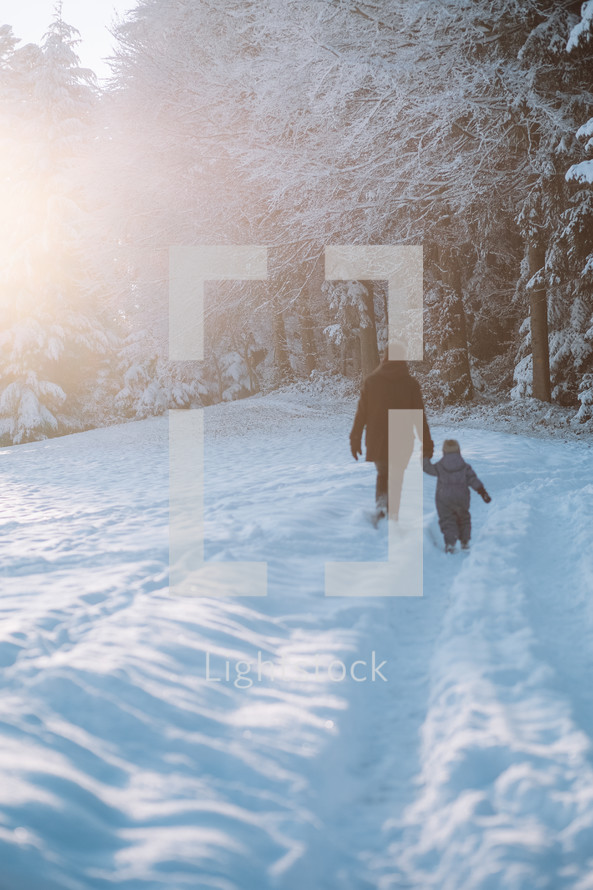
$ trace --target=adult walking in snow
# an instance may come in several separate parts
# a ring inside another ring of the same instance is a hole
[[[402,347],[396,347],[400,358],[390,361],[387,349],[379,367],[364,380],[350,437],[350,446],[353,457],[358,461],[358,455],[362,455],[362,434],[366,426],[366,461],[374,462],[377,470],[376,487],[376,520],[384,517],[389,510],[390,519],[398,519],[404,473],[413,450],[415,424],[411,415],[402,414],[398,421],[396,441],[388,443],[389,409],[415,409],[423,412],[423,431],[416,427],[418,437],[422,436],[424,457],[432,458],[434,447],[424,412],[423,400],[419,383],[409,372]],[[388,505],[388,484],[390,489],[391,499]],[[390,486],[388,476],[389,470],[392,475]],[[389,452],[392,458],[389,466]]]

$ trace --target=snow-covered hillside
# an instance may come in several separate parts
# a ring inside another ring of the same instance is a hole
[[[324,562],[386,558],[387,530],[374,530],[364,515],[373,501],[374,468],[351,461],[347,437],[355,405],[294,392],[206,409],[206,554],[209,559],[268,561],[267,598],[174,598],[168,592],[168,478],[166,417],[2,450],[0,481],[1,638],[0,883],[1,890],[182,890],[265,890],[392,890],[553,890],[593,888],[593,554],[593,456],[589,444],[433,426],[436,443],[452,432],[493,497],[492,505],[473,498],[474,539],[471,553],[448,556],[438,548],[433,479],[425,478],[424,596],[420,598],[325,598]]]

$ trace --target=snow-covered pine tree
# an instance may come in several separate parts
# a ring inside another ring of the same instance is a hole
[[[340,348],[341,373],[361,373],[364,378],[378,366],[379,359],[376,316],[374,298],[374,283],[370,281],[333,281],[324,283],[322,290],[327,296],[333,322],[325,328],[325,334],[333,344]]]
[[[575,291],[572,316],[575,322],[578,344],[574,364],[579,375],[578,396],[580,407],[577,416],[581,421],[593,418],[593,116],[576,131],[576,139],[579,144],[579,150],[585,154],[585,158],[572,164],[565,175],[570,187],[569,207],[563,216],[564,230],[562,234],[567,250],[567,257],[574,270]],[[582,5],[581,20],[572,28],[567,46],[568,52],[576,55],[581,69],[590,71],[593,53],[593,0],[588,0]]]
[[[524,205],[521,216],[523,229],[530,234],[526,241],[528,247],[518,287],[518,295],[537,300],[546,308],[549,328],[551,398],[561,404],[581,407],[578,413],[580,420],[590,416],[589,395],[593,353],[592,332],[592,275],[587,263],[593,249],[592,218],[593,203],[591,187],[574,174],[581,167],[584,148],[573,136],[580,122],[593,112],[593,102],[588,73],[593,65],[593,45],[584,40],[579,48],[567,54],[567,46],[575,45],[574,31],[585,33],[575,23],[575,17],[558,8],[532,32],[523,52],[523,59],[537,75],[531,103],[547,109],[547,117],[540,119],[532,137],[534,153],[531,193]],[[522,325],[523,342],[515,375],[515,395],[539,395],[532,387],[533,326]]]
[[[318,244],[424,243],[430,247],[427,273],[435,287],[438,324],[427,326],[434,366],[451,398],[471,395],[470,357],[506,364],[516,316],[528,311],[525,302],[509,307],[524,247],[517,219],[522,206],[545,181],[552,150],[576,116],[569,100],[577,81],[569,63],[558,62],[570,15],[551,0],[486,0],[372,4],[343,0],[338,3],[304,4],[298,0],[231,0],[220,7],[200,0],[173,0],[165,7],[154,0],[142,0],[118,30],[121,45],[109,102],[117,124],[112,141],[122,220],[117,236],[118,264],[130,278],[130,306],[124,310],[134,329],[151,328],[166,343],[166,249],[173,243],[264,243],[270,247],[271,275],[267,300],[257,305],[253,286],[233,289],[234,309],[228,297],[208,307],[219,318],[245,304],[255,313],[264,302],[268,311],[265,346],[275,358],[279,382],[294,371],[307,373],[312,345],[328,342],[323,330],[336,323],[323,312],[312,313],[299,304],[301,259]],[[355,335],[357,321],[352,317],[344,336]],[[501,345],[485,342],[492,328]],[[504,294],[505,319],[496,299]]]
[[[120,368],[130,356],[129,342],[134,342],[134,359],[129,370],[152,361],[156,347],[161,369],[162,400],[175,384],[179,370],[169,365],[170,379],[166,373],[168,305],[168,253],[170,245],[210,243],[254,243],[257,237],[249,231],[248,197],[242,192],[240,174],[230,163],[226,146],[228,137],[241,129],[240,102],[224,90],[241,54],[250,50],[239,34],[237,45],[230,39],[235,15],[240,11],[241,3],[229,3],[220,9],[208,4],[176,0],[168,5],[142,0],[116,28],[119,44],[114,63],[112,84],[104,99],[102,112],[109,138],[103,142],[96,161],[104,172],[96,196],[98,206],[97,231],[108,232],[103,241],[104,282],[114,309],[121,313],[128,338],[120,355]],[[237,322],[237,337],[244,330],[235,308],[253,299],[257,288],[251,282],[240,291],[236,286],[206,288],[206,332],[212,355],[219,355],[223,341],[229,344],[227,323]],[[207,361],[201,369],[196,366],[186,369],[199,391],[211,372]],[[142,396],[138,408],[144,410]]]
[[[1,213],[5,258],[0,279],[2,315],[0,374],[0,436],[3,441],[20,442],[85,425],[80,416],[97,356],[106,353],[110,339],[97,315],[92,285],[85,276],[80,234],[84,221],[83,187],[74,169],[82,153],[95,100],[94,74],[80,67],[75,48],[79,34],[62,20],[60,5],[40,48],[31,44],[13,49],[3,58],[1,113],[11,135],[4,142],[4,161],[10,164],[10,174],[6,178]]]
[[[170,364],[148,331],[131,332],[124,338],[118,350],[116,381],[109,392],[112,397],[111,419],[141,419],[162,414],[168,409],[187,407],[191,404],[200,403],[207,395],[207,388],[198,379],[187,374],[184,368]]]

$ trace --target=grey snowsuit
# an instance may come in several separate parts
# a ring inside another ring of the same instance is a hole
[[[427,457],[423,462],[423,470],[428,474],[437,477],[436,504],[440,528],[445,540],[445,545],[454,545],[458,539],[463,543],[467,543],[471,537],[470,496],[469,486],[478,491],[485,489],[470,465],[466,463],[459,452],[443,454],[441,459],[433,465]]]

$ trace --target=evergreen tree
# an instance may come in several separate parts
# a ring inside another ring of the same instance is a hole
[[[84,201],[82,184],[77,177],[76,164],[84,149],[95,99],[94,74],[80,67],[75,48],[79,34],[62,20],[59,6],[41,47],[29,45],[5,51],[2,66],[2,115],[11,135],[5,158],[10,163],[2,207],[3,250],[7,253],[0,278],[2,317],[0,376],[0,435],[4,441],[19,442],[82,426],[80,414],[89,386],[88,378],[100,354],[107,352],[110,341],[93,304],[93,289],[85,274],[80,233],[84,224]]]
[[[456,400],[473,396],[472,365],[498,369],[489,377],[508,385],[510,372],[517,363],[518,394],[533,394],[534,341],[541,345],[540,378],[545,384],[548,337],[543,323],[549,320],[554,398],[574,400],[583,370],[577,349],[562,352],[575,283],[577,255],[562,269],[558,263],[567,226],[562,163],[569,163],[569,134],[587,114],[586,76],[564,50],[575,17],[551,0],[454,0],[406,2],[304,4],[295,0],[231,0],[223,5],[175,0],[165,7],[154,0],[142,0],[118,30],[120,45],[107,107],[112,127],[112,191],[116,197],[115,249],[127,302],[122,309],[134,332],[147,328],[166,356],[167,248],[176,243],[261,243],[270,247],[270,278],[265,299],[253,285],[212,289],[206,300],[214,357],[232,340],[222,317],[231,315],[238,334],[243,324],[239,306],[255,321],[249,325],[275,362],[277,382],[330,362],[357,373],[361,364],[349,353],[364,327],[370,357],[384,334],[378,296],[373,301],[377,330],[360,322],[372,315],[323,298],[319,280],[314,291],[302,286],[307,262],[324,244],[424,243],[429,301],[426,330],[428,366],[441,398]],[[524,317],[529,317],[526,338],[518,329]]]
[[[593,304],[591,295],[593,278],[589,263],[593,247],[592,220],[592,193],[583,174],[587,164],[581,160],[587,150],[573,135],[579,123],[593,111],[593,95],[589,88],[589,72],[593,63],[593,45],[583,38],[587,30],[574,25],[574,16],[558,9],[533,32],[524,50],[524,60],[539,74],[530,103],[547,109],[547,119],[532,135],[535,152],[530,194],[523,207],[520,218],[528,247],[518,285],[518,297],[540,302],[546,313],[542,323],[549,328],[551,398],[561,404],[577,406],[580,400],[579,419],[586,419],[590,413],[587,394],[593,358],[591,334]],[[523,341],[515,374],[515,395],[539,395],[532,387],[534,343],[534,324],[522,327]],[[540,329],[540,340],[544,335],[543,325]],[[567,43],[574,49],[567,54]]]
[[[583,420],[593,418],[593,160],[590,156],[593,151],[593,116],[576,131],[576,139],[579,143],[578,150],[586,155],[585,159],[572,164],[566,174],[567,181],[571,184],[569,206],[563,217],[562,239],[566,247],[566,256],[574,271],[575,290],[572,316],[574,328],[578,334],[578,350],[575,359],[575,365],[579,373],[578,396],[580,404],[578,419]],[[584,71],[590,71],[593,53],[593,0],[589,0],[582,6],[581,19],[572,29],[566,49],[577,56],[579,67]]]

